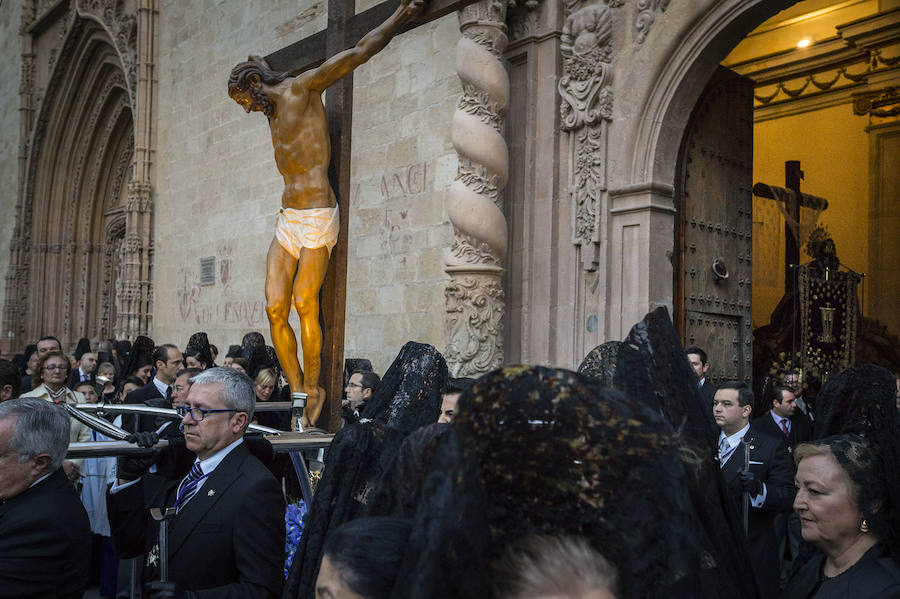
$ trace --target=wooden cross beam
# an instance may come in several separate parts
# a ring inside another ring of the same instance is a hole
[[[326,29],[278,50],[265,57],[270,66],[276,70],[290,72],[293,76],[316,66],[335,53],[353,46],[368,32],[388,18],[400,4],[400,0],[387,0],[359,14],[353,15],[353,3],[348,10],[340,10],[345,20],[336,19],[335,0],[329,0],[328,11],[328,25]],[[417,27],[461,9],[478,0],[430,0],[425,12],[402,29],[401,33]],[[333,52],[329,39],[334,40],[340,36],[344,43],[334,44]]]
[[[350,179],[350,156],[352,121],[352,101],[353,83],[352,72],[328,89],[325,103],[331,146],[329,180],[336,195],[341,215],[338,242],[333,250],[320,296],[323,342],[320,384],[326,391],[326,404],[316,425],[335,432],[340,426],[340,401],[343,389],[344,334],[346,305],[346,282],[348,247]],[[328,0],[328,20],[326,29],[269,54],[265,58],[271,68],[296,75],[320,64],[327,58],[353,46],[367,33],[386,20],[400,4],[400,0],[387,0],[357,15],[354,0]],[[479,0],[429,0],[427,8],[420,16],[406,25],[401,33],[461,9]]]
[[[800,223],[800,206],[821,210],[827,209],[828,203],[826,199],[813,195],[802,193],[800,189],[800,182],[803,176],[799,161],[785,161],[785,188],[756,182],[752,190],[754,195],[779,201],[785,201],[786,194],[782,193],[788,189],[798,201],[786,202],[791,217],[796,223]],[[794,281],[793,266],[799,264],[800,241],[795,236],[789,226],[785,226],[785,294],[789,294],[795,289]]]

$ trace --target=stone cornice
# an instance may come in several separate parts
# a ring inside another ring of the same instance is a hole
[[[618,215],[636,212],[659,212],[671,214],[676,212],[673,201],[674,193],[674,187],[670,184],[653,181],[627,185],[610,191],[610,213]]]

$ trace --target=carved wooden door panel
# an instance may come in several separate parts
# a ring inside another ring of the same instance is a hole
[[[727,380],[751,380],[752,284],[752,81],[720,67],[701,96],[690,118],[680,149],[676,187],[677,210],[675,276],[675,318],[686,346],[698,346],[707,352],[710,365],[709,378],[715,383]]]

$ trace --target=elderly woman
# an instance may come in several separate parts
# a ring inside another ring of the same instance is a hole
[[[68,388],[67,384],[72,370],[68,357],[60,351],[52,350],[42,355],[39,359],[33,381],[34,388],[29,393],[23,393],[20,397],[34,397],[59,404],[66,403],[73,405],[84,401],[83,395]],[[91,441],[90,429],[82,423],[73,418],[70,422],[70,442],[87,442]],[[77,477],[84,460],[65,460],[62,465],[68,477],[73,480]]]
[[[889,533],[890,517],[879,454],[863,436],[844,434],[801,445],[795,451],[797,494],[793,506],[801,521],[803,538],[821,551],[800,567],[789,582],[784,595],[786,599],[865,599],[900,597],[900,568],[882,543]]]

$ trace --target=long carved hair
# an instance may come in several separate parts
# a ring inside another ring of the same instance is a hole
[[[274,113],[274,106],[265,94],[250,83],[250,77],[254,75],[259,76],[261,82],[270,85],[276,85],[289,77],[291,73],[272,70],[263,57],[256,55],[250,55],[247,61],[239,63],[233,68],[229,77],[228,86],[229,96],[234,97],[235,91],[248,92],[255,101],[261,106],[264,113],[270,118]]]
[[[263,57],[256,55],[250,55],[247,61],[239,63],[232,69],[228,83],[228,88],[230,96],[235,91],[246,91],[250,88],[249,77],[254,74],[258,74],[262,82],[270,85],[274,85],[279,83],[291,75],[287,72],[281,72],[273,70],[268,64]]]

